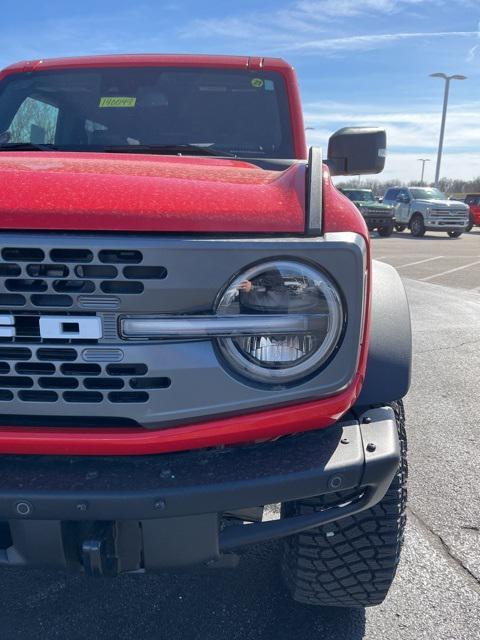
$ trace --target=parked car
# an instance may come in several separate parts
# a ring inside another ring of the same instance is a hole
[[[370,231],[377,229],[380,236],[384,237],[388,237],[392,235],[395,221],[394,216],[394,207],[390,205],[385,205],[380,203],[371,189],[357,189],[343,188],[339,190],[351,200],[352,200],[360,211]]]
[[[282,567],[286,584],[295,600],[308,604],[364,607],[380,603],[389,591],[399,560],[406,518],[406,436],[402,399],[409,387],[411,350],[410,319],[402,281],[392,266],[371,260],[370,238],[358,209],[336,190],[329,175],[363,175],[383,170],[387,137],[383,129],[344,128],[330,138],[327,159],[315,147],[307,151],[299,90],[292,66],[274,58],[135,54],[21,62],[0,72],[0,452],[0,566],[62,569],[90,576],[151,572],[192,565],[235,567],[242,546],[283,537]],[[282,503],[279,520],[262,521],[264,505]]]
[[[480,194],[467,194],[464,201],[469,207],[469,223],[466,229],[469,233],[474,226],[480,226]]]
[[[453,238],[457,238],[467,229],[469,220],[469,209],[466,204],[450,200],[439,190],[435,188],[419,187],[392,187],[387,190],[383,202],[395,206],[396,231],[402,232],[408,227],[414,237],[422,237],[426,231],[443,231]]]

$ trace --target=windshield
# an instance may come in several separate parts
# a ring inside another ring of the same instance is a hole
[[[194,145],[199,149],[243,157],[294,158],[288,103],[284,79],[276,72],[191,68],[117,68],[44,71],[10,75],[0,85],[0,148],[27,145],[51,145],[58,149],[93,151],[105,149],[112,150],[138,146],[181,146]]]
[[[434,188],[411,188],[410,191],[414,199],[439,200],[447,200],[446,195],[439,190]]]
[[[343,192],[350,200],[364,202],[370,202],[375,200],[375,195],[374,197],[373,191],[367,190],[343,190]]]

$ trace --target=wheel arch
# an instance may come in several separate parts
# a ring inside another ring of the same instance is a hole
[[[372,260],[372,312],[369,347],[365,380],[355,407],[361,407],[380,404],[397,400],[405,396],[409,389],[411,376],[412,345],[410,313],[406,293],[398,272],[390,265]]]

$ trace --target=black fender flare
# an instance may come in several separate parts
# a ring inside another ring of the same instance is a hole
[[[412,347],[411,326],[409,306],[404,286],[397,271],[391,265],[372,260],[372,300],[370,337],[365,380],[355,408],[388,403],[404,397],[409,389],[411,377]]]

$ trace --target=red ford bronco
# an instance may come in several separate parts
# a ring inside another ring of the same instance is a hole
[[[346,127],[331,137],[326,160],[317,147],[307,151],[297,82],[292,68],[280,59],[208,56],[128,55],[20,62],[0,73],[0,566],[54,567],[95,576],[137,571],[151,572],[188,565],[235,566],[245,545],[283,538],[282,571],[293,597],[303,603],[348,606],[374,605],[384,600],[398,564],[405,523],[406,444],[402,400],[410,380],[410,320],[402,283],[392,267],[371,260],[369,232],[356,206],[333,187],[330,176],[378,173],[384,166],[385,131]],[[271,521],[262,516],[266,506],[281,504],[280,517]]]

